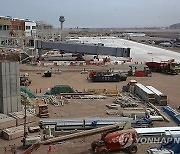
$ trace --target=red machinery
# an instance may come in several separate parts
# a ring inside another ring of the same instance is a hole
[[[96,141],[92,142],[91,146],[93,151],[99,154],[107,154],[109,150],[110,151],[121,150],[126,150],[127,153],[133,154],[137,152],[137,145],[136,147],[135,143],[137,140],[137,134],[135,130],[133,129],[129,129],[127,130],[123,130],[111,132],[107,132],[102,134],[101,139],[101,140]]]
[[[176,69],[176,63],[174,63],[174,59],[171,59],[167,61],[161,61],[160,63],[156,62],[146,62],[146,64],[149,68],[150,69],[155,72],[160,72],[173,75],[177,75],[178,73]]]

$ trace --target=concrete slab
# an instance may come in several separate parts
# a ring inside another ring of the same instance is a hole
[[[18,100],[17,96],[13,96],[12,98],[11,96],[11,112],[17,112],[18,110]]]
[[[11,96],[16,96],[17,94],[17,76],[15,75],[11,75],[10,78],[10,90]]]
[[[8,76],[10,75],[10,62],[5,62],[5,68],[6,66],[5,71],[5,75]]]
[[[20,126],[16,127],[8,128],[4,130],[3,131],[3,138],[7,140],[12,140],[23,136],[24,132],[24,126]]]
[[[10,65],[10,75],[16,75],[17,74],[17,70],[16,66],[17,64],[16,63],[18,62],[11,62]]]
[[[9,97],[6,98],[7,104],[7,113],[6,114],[10,113],[11,111],[12,113],[12,105],[11,98]],[[5,102],[4,103],[5,105]]]
[[[6,76],[1,76],[1,77],[0,81],[1,79],[0,84],[1,82],[0,87],[0,97],[7,97],[7,90],[6,86],[7,88]]]
[[[20,95],[20,75],[16,75],[16,86],[17,90],[16,88],[17,94],[18,95]]]
[[[4,97],[0,99],[1,106],[0,111],[2,113],[7,114],[8,110],[8,104],[7,99],[8,98]]]
[[[91,37],[81,37],[80,36],[79,41],[84,42],[93,43],[97,44],[98,43],[102,43],[106,46],[117,47],[131,48],[131,54],[130,54],[133,59],[133,61],[141,62],[148,61],[156,61],[158,62],[166,60],[173,59],[173,58],[178,62],[180,62],[180,53],[175,52],[170,50],[163,49],[156,47],[151,46],[139,43],[133,41],[127,40],[122,39],[113,37],[109,37],[105,39],[101,39],[101,37],[95,37],[97,38]],[[115,59],[117,59],[114,57],[110,57]],[[118,59],[120,59],[119,57]]]
[[[6,97],[10,97],[11,93],[10,95],[10,76],[5,76],[6,80]],[[3,90],[4,90],[4,89],[3,88]]]
[[[25,124],[24,123],[24,112],[22,111],[17,112],[9,113],[9,117],[10,116],[16,119],[16,124],[17,126]],[[27,123],[37,122],[36,121],[37,117],[33,115],[28,112],[27,113]]]
[[[17,96],[17,107],[18,111],[22,111],[21,96]]]
[[[1,132],[3,131],[1,130],[8,128],[16,126],[16,119],[4,114],[1,114],[0,112],[0,136],[2,136]]]
[[[5,70],[6,66],[4,62],[0,62],[0,76],[4,76],[6,72]]]

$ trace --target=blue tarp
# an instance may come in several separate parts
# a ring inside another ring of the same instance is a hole
[[[21,86],[20,89],[20,91],[26,93],[29,97],[30,98],[36,98],[36,95],[30,91],[30,90],[23,86]]]
[[[180,125],[180,113],[179,113],[174,109],[168,106],[164,106],[163,108],[162,106],[163,111],[168,114],[171,118],[172,119],[179,125]]]

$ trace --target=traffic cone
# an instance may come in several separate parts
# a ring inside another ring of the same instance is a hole
[[[50,152],[52,152],[53,148],[52,145],[49,145],[48,150]]]
[[[36,95],[37,93],[37,88],[36,90]]]
[[[41,93],[41,87],[39,92]]]

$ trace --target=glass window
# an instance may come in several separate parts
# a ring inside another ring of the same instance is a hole
[[[32,29],[36,29],[36,26],[32,26]]]
[[[6,25],[3,25],[3,30],[6,30]]]
[[[26,29],[30,29],[30,26],[26,26]]]
[[[11,26],[7,25],[7,29],[5,30],[9,30],[11,28],[9,27]]]
[[[0,26],[0,30],[3,30],[3,26],[1,24]]]

